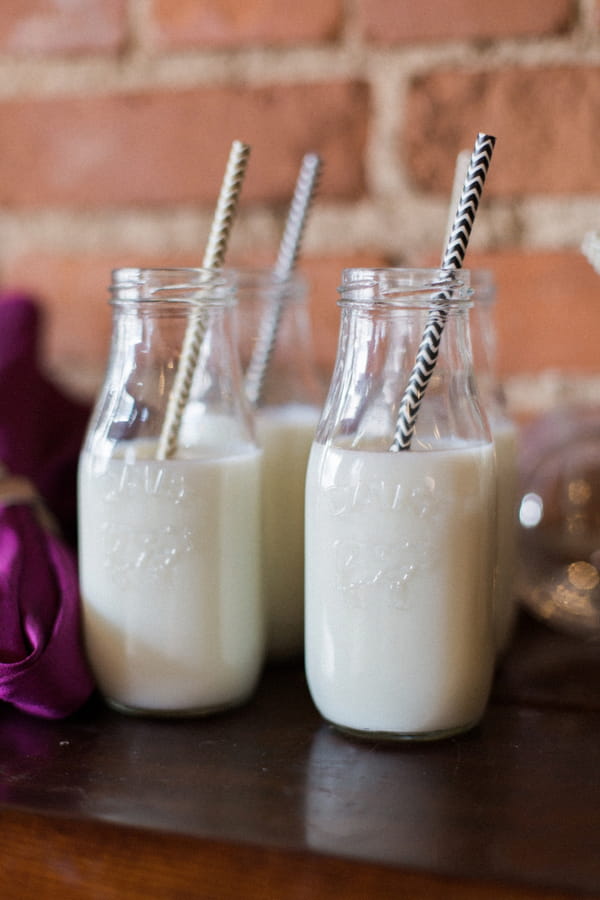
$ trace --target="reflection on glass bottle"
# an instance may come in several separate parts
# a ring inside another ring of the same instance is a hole
[[[521,464],[521,491],[519,511],[520,535],[520,556],[518,580],[518,593],[526,608],[539,618],[564,631],[589,638],[600,638],[600,415],[592,409],[560,410],[547,415],[524,431]]]

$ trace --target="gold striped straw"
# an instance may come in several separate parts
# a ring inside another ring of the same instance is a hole
[[[157,450],[157,459],[171,458],[176,452],[182,416],[189,397],[202,342],[206,331],[206,322],[198,310],[189,323],[185,334],[182,351],[174,384],[169,397],[167,408]],[[250,153],[250,147],[239,141],[234,141],[229,156],[203,260],[203,268],[213,270],[222,266]]]

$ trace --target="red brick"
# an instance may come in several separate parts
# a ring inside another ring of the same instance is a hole
[[[498,286],[496,310],[496,324],[498,335],[498,370],[501,375],[534,374],[547,370],[587,374],[600,372],[600,319],[597,314],[600,301],[600,278],[581,253],[574,251],[535,251],[507,250],[501,252],[468,254],[466,262],[470,268],[489,267],[495,274]]]
[[[340,32],[343,16],[342,0],[275,0],[202,0],[152,0],[150,14],[155,44],[162,48],[207,47],[227,48],[255,44],[284,46],[312,41],[330,40]]]
[[[443,70],[417,78],[409,89],[401,152],[417,185],[426,192],[449,192],[454,170],[454,160],[459,149],[472,146],[478,130],[495,134],[498,140],[485,190],[486,196],[506,197],[533,194],[587,194],[600,191],[600,169],[598,151],[600,144],[600,80],[598,66],[513,68],[490,71]]]
[[[0,51],[16,54],[38,54],[75,53],[85,51],[117,51],[124,45],[127,35],[127,19],[126,0],[79,0],[69,3],[59,0],[21,0],[17,3],[4,1],[0,6]]]
[[[241,202],[287,202],[296,179],[301,156],[310,149],[321,153],[325,162],[320,192],[325,197],[356,198],[364,191],[363,166],[369,102],[367,88],[360,82],[336,82],[240,89],[214,88],[37,100],[0,101],[0,202],[5,208],[59,206],[86,208],[142,206],[149,207],[167,204],[213,205],[218,193],[231,143],[236,137],[253,145]]]
[[[600,277],[578,251],[544,252],[506,251],[499,254],[475,258],[477,264],[493,267],[498,284],[497,322],[498,336],[498,364],[500,373],[533,373],[555,369],[567,373],[600,373],[600,319],[597,314],[600,298]]]
[[[577,13],[577,0],[504,0],[500,3],[482,2],[478,0],[421,0],[417,3],[403,2],[396,0],[360,0],[359,15],[365,35],[377,43],[387,44],[420,41],[465,40],[549,35],[561,33],[567,30]]]

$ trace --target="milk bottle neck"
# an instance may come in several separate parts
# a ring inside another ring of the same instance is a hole
[[[238,303],[240,348],[246,386],[256,408],[291,406],[314,406],[320,408],[324,397],[324,389],[316,364],[312,330],[309,312],[309,287],[305,278],[297,271],[282,279],[270,268],[239,268],[231,270],[235,283]],[[264,366],[258,365],[261,347],[272,332],[274,336],[266,356]],[[255,385],[258,376],[259,388]]]
[[[413,374],[425,331],[433,316],[443,317],[443,329],[432,375],[422,396],[414,437],[413,449],[429,449],[461,443],[489,442],[489,428],[480,406],[473,371],[473,360],[468,318],[470,302],[469,273],[464,271],[399,269],[345,270],[340,290],[341,324],[337,356],[332,381],[317,435],[319,442],[331,441],[358,449],[388,450],[394,437],[400,405]]]
[[[179,433],[179,448],[185,453],[200,443],[204,445],[209,434],[218,434],[219,452],[231,452],[227,448],[254,442],[253,418],[242,389],[242,376],[235,330],[235,295],[232,281],[221,272],[201,269],[119,269],[112,274],[111,299],[113,314],[111,348],[105,378],[89,433],[89,440],[103,443],[103,453],[110,455],[116,443],[133,440],[158,441],[163,430],[169,402],[175,391],[179,371],[189,372],[189,388],[183,408]],[[190,366],[189,342],[197,341],[195,362]]]

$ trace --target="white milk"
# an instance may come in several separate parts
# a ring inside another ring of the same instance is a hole
[[[320,411],[312,406],[291,405],[283,407],[269,407],[256,411],[256,425],[258,438],[263,450],[263,480],[262,503],[263,525],[263,580],[267,625],[267,653],[273,660],[302,654],[304,634],[304,497],[307,462]]]
[[[513,633],[517,610],[514,581],[516,565],[517,543],[516,516],[517,488],[517,442],[516,429],[513,423],[507,421],[500,424],[490,423],[495,447],[498,488],[497,519],[497,554],[494,593],[494,631],[496,650],[500,656],[507,648]]]
[[[314,443],[308,463],[306,498],[306,667],[309,686],[314,702],[326,720],[350,730],[408,737],[427,737],[465,729],[481,718],[489,693],[494,663],[491,598],[494,551],[495,474],[492,444],[433,451],[379,452],[330,448]]]
[[[151,458],[133,460],[93,458],[83,453],[79,475],[80,533],[80,573],[85,641],[91,665],[103,694],[114,705],[136,711],[183,713],[201,712],[238,703],[251,693],[259,677],[263,646],[263,622],[260,594],[260,452],[252,448],[233,457],[158,461]],[[141,448],[151,456],[152,447]]]

